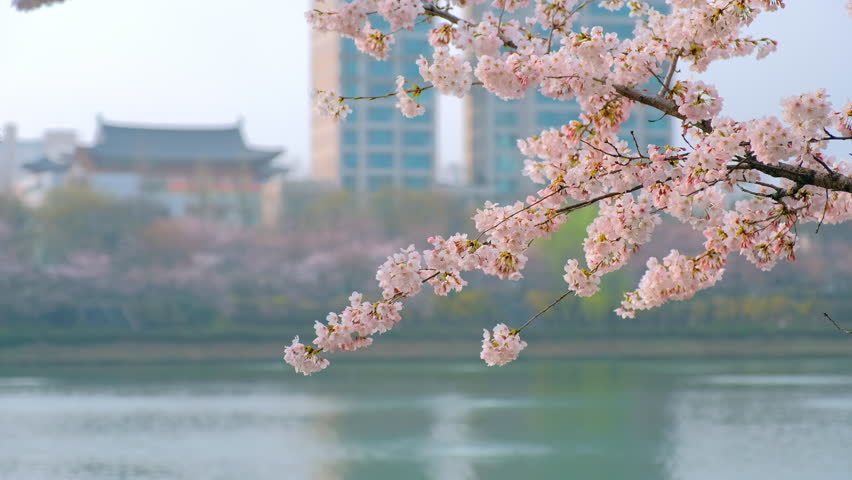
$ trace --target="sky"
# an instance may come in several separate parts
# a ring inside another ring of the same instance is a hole
[[[17,123],[22,138],[38,138],[47,128],[75,129],[84,143],[92,142],[98,114],[109,120],[132,123],[228,125],[241,119],[248,142],[257,146],[282,147],[288,151],[287,161],[300,176],[308,173],[310,94],[308,45],[310,38],[303,14],[310,2],[303,0],[77,0],[27,13],[16,12],[0,0],[0,124]],[[852,19],[845,14],[846,0],[790,0],[782,12],[762,15],[749,30],[755,36],[767,36],[780,42],[778,52],[759,62],[748,59],[718,62],[698,78],[716,84],[725,101],[723,112],[740,120],[768,114],[780,114],[779,99],[824,87],[839,106],[852,96]],[[462,149],[461,101],[443,98],[439,104],[439,164],[460,162]]]

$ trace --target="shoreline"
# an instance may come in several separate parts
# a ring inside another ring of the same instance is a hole
[[[596,339],[555,342],[538,341],[530,345],[521,355],[533,358],[601,358],[708,357],[776,357],[791,356],[808,357],[831,356],[852,356],[852,341],[844,337],[836,339],[792,338],[784,339]],[[39,343],[0,348],[0,365],[96,364],[105,362],[129,364],[178,363],[230,361],[278,361],[283,355],[284,343],[233,341],[202,343],[158,343],[122,341],[84,345],[70,345]],[[389,341],[378,343],[367,349],[350,354],[353,358],[374,359],[411,359],[430,358],[467,359],[478,358],[479,342],[451,342],[429,341],[419,342]],[[341,354],[332,354],[329,358],[333,359]]]

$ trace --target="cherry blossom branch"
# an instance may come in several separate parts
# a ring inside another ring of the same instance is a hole
[[[612,192],[593,198],[589,200],[570,205],[556,210],[556,213],[562,214],[571,212],[591,205],[605,199],[631,193],[640,190],[646,186],[641,184],[627,190],[619,192]],[[669,178],[664,181],[670,180]]]
[[[560,186],[558,189],[545,196],[540,198],[536,201],[520,209],[506,217],[494,225],[480,232],[480,233],[475,240],[478,242],[482,237],[482,236],[503,224],[507,221],[519,214],[530,209],[546,200],[551,197],[563,191],[566,186]]]
[[[339,96],[339,100],[367,100],[369,101],[392,97],[396,95],[396,92],[391,92],[386,94],[374,96]],[[434,85],[430,85],[422,87],[416,86],[410,89],[405,89],[404,91],[409,94],[414,94],[418,95],[425,91],[430,89],[434,87]]]
[[[664,81],[660,90],[658,93],[658,96],[663,96],[669,93],[669,88],[675,72],[679,58],[681,57],[679,53],[674,56],[670,65]]]
[[[621,85],[614,85],[613,88],[619,95],[634,101],[654,108],[673,117],[683,121],[687,121],[686,117],[678,111],[678,107],[674,102],[658,96],[650,95],[641,92],[634,88]],[[697,127],[706,133],[711,133],[713,129],[709,120],[703,120],[695,124]]]
[[[840,174],[836,172],[821,172],[808,168],[799,166],[780,163],[771,165],[761,162],[751,154],[744,158],[742,163],[755,170],[777,178],[785,178],[793,181],[799,184],[820,187],[835,191],[839,191],[848,193],[852,193],[852,177]]]
[[[513,332],[519,333],[529,325],[537,318],[548,311],[553,307],[559,303],[565,298],[573,292],[570,290],[568,290],[549,305],[545,307],[525,322],[522,326],[517,329],[513,330]]]
[[[841,140],[852,140],[852,136],[837,136],[831,133],[831,132],[824,128],[823,130],[827,136],[819,139],[814,139],[810,140],[810,143],[822,141]]]
[[[436,5],[430,2],[424,4],[424,9],[427,15],[438,17],[448,21],[454,24],[462,23],[471,24],[468,21],[436,6]]]
[[[425,15],[428,15],[438,17],[448,21],[454,24],[464,23],[470,25],[470,22],[447,11],[441,9],[433,3],[429,2],[424,4]],[[516,49],[516,45],[510,40],[501,34],[497,35],[507,48]]]

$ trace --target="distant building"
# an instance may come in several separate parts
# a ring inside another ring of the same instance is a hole
[[[48,130],[41,139],[23,140],[18,137],[16,125],[10,124],[4,127],[3,135],[0,139],[0,185],[3,191],[10,192],[18,197],[25,203],[31,206],[39,205],[48,191],[64,182],[77,144],[76,132],[65,130]]]
[[[485,193],[488,197],[515,196],[519,193],[530,193],[534,187],[532,182],[521,174],[524,157],[517,148],[516,141],[539,133],[545,129],[553,127],[557,128],[579,117],[581,107],[574,101],[559,101],[544,96],[535,90],[528,91],[523,99],[504,101],[481,87],[474,87],[466,99],[465,112],[465,170],[470,185]],[[629,131],[634,130],[639,143],[663,145],[671,142],[671,124],[668,118],[661,119],[658,111],[637,104],[622,130],[629,141]],[[635,20],[623,12],[610,12],[593,3],[585,7],[575,25],[592,26],[602,26],[605,32],[617,32],[620,38],[631,38]],[[480,19],[483,13],[491,7],[490,3],[467,8],[468,18]],[[534,16],[533,6],[505,15],[504,19],[515,18],[523,21],[524,17]],[[651,0],[650,3],[662,4],[662,0]]]
[[[203,127],[168,127],[116,124],[99,120],[98,129],[93,147],[79,148],[75,157],[73,173],[94,190],[117,197],[140,197],[165,206],[173,216],[191,216],[211,220],[247,225],[274,223],[278,217],[280,182],[276,179],[284,170],[271,164],[274,159],[283,153],[281,149],[256,149],[246,145],[239,124],[219,128]]]
[[[338,123],[314,113],[312,117],[312,145],[311,176],[313,180],[335,184],[357,195],[390,187],[414,190],[429,190],[434,183],[436,158],[436,99],[432,91],[426,91],[416,100],[426,108],[426,114],[412,119],[405,119],[395,107],[396,97],[373,100],[350,101],[353,111],[344,121]],[[394,92],[396,75],[402,75],[409,81],[422,83],[416,62],[420,55],[431,56],[426,33],[432,27],[427,23],[419,23],[412,31],[404,30],[394,32],[395,42],[392,46],[387,61],[378,61],[356,49],[353,41],[331,33],[313,32],[311,37],[312,85],[313,89],[332,90],[343,96],[379,96]],[[390,28],[379,15],[371,15],[370,20],[373,27],[388,32]],[[315,8],[327,10],[335,8],[335,1],[314,1]]]

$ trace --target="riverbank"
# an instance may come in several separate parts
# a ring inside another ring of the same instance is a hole
[[[841,336],[835,339],[814,338],[750,339],[593,339],[553,342],[535,341],[522,353],[526,357],[581,358],[605,358],[628,357],[643,358],[666,357],[774,357],[797,356],[852,356],[852,338]],[[42,343],[0,347],[0,365],[86,364],[103,363],[131,363],[198,362],[231,360],[250,361],[274,360],[281,357],[284,343],[232,341],[201,343],[159,343],[122,341],[84,345],[69,345]],[[360,358],[478,358],[479,342],[449,342],[428,341],[420,342],[389,341],[377,343],[369,349],[348,354]]]

